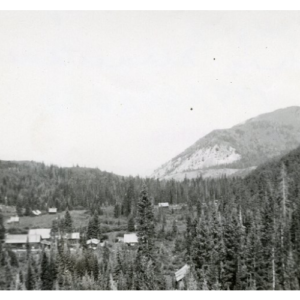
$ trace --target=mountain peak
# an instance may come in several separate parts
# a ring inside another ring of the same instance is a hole
[[[245,174],[260,164],[276,156],[284,154],[300,145],[300,136],[298,133],[300,129],[300,107],[296,106],[292,106],[263,114],[248,120],[229,129],[215,130],[197,141],[196,143],[153,172],[153,177],[164,179],[173,178],[181,180],[186,177],[193,178],[198,176],[209,177],[215,177],[223,175]]]

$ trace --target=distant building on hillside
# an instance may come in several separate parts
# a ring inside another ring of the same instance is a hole
[[[26,243],[28,242],[32,250],[33,249],[39,249],[40,247],[40,245],[41,237],[37,235],[33,235],[21,234],[19,235],[7,234],[5,238],[5,245],[9,245],[12,249],[13,250],[17,250],[26,249]]]
[[[173,204],[175,205],[170,205],[170,208],[173,210],[179,210],[183,207],[182,206],[178,204]]]
[[[78,232],[74,232],[76,233],[67,233],[63,235],[58,234],[54,237],[59,240],[62,239],[66,240],[67,241],[69,245],[74,246],[78,244],[79,244],[80,238],[80,233]]]
[[[165,210],[169,209],[169,203],[167,202],[163,202],[165,203],[159,203],[158,206],[159,210]]]
[[[187,264],[185,265],[180,269],[176,272],[175,273],[175,278],[176,284],[178,289],[182,289],[184,286],[183,280],[184,278],[188,273],[190,269],[190,265],[189,267]]]
[[[7,222],[8,224],[19,223],[19,216],[12,216],[14,217],[10,217],[9,221],[8,219]]]
[[[33,210],[32,213],[33,215],[37,216],[41,215],[41,211],[37,210]]]
[[[128,234],[124,234],[124,243],[129,245],[132,246],[136,245],[138,242],[138,238],[136,234],[137,233],[132,233]]]
[[[87,244],[89,249],[91,249],[95,250],[98,246],[98,245],[100,242],[100,240],[96,239],[91,239],[87,241],[86,244]]]
[[[19,249],[25,248],[27,241],[27,235],[25,234],[19,235],[15,235],[7,234],[5,238],[5,244],[10,246],[12,248],[21,248]]]
[[[48,211],[49,214],[56,214],[57,212],[57,208],[49,208]]]
[[[38,229],[29,229],[28,235],[37,235],[41,237],[41,240],[48,240],[48,242],[51,238],[51,229],[49,228],[40,228]]]
[[[75,246],[79,244],[80,238],[80,233],[78,232],[74,232],[76,233],[69,233],[65,235],[65,237],[67,240],[69,245],[71,246]]]

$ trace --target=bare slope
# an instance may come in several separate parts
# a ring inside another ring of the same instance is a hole
[[[271,158],[285,154],[300,145],[300,107],[289,107],[255,117],[243,123],[228,129],[214,131],[200,139],[193,145],[171,160],[153,172],[153,177],[157,178],[166,179],[175,178],[173,179],[181,180],[185,178],[193,178],[201,175],[205,177],[218,177],[224,174],[231,175],[240,175],[245,174],[260,164],[265,162]]]

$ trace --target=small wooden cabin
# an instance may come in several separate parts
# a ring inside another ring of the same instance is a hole
[[[136,234],[137,233],[132,233],[128,234],[124,234],[124,243],[129,245],[132,246],[136,245],[138,242],[138,238]]]
[[[160,203],[158,204],[158,208],[161,210],[168,210],[169,208],[169,203],[167,202],[163,202],[165,203]]]
[[[10,224],[19,223],[19,219],[20,221],[19,216],[11,216],[13,217],[9,217],[11,218],[7,220],[7,223]]]
[[[175,277],[176,285],[177,289],[182,289],[184,288],[184,284],[183,280],[184,278],[188,273],[190,269],[190,265],[189,267],[187,264],[185,265],[180,269],[176,272],[175,273]]]
[[[48,211],[49,214],[56,214],[57,212],[57,208],[49,208]]]
[[[16,250],[26,249],[26,245],[28,241],[29,244],[31,249],[39,249],[40,247],[41,237],[38,235],[16,234],[18,235],[8,234],[7,234],[5,238],[5,245],[7,245]]]
[[[86,244],[87,244],[89,249],[93,249],[93,250],[97,249],[98,245],[100,242],[100,240],[96,239],[91,239],[87,241]]]

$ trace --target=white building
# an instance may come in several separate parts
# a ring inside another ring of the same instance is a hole
[[[37,210],[33,210],[32,213],[33,215],[37,216],[41,215],[41,211]]]
[[[131,245],[132,246],[138,243],[138,238],[136,234],[137,233],[132,233],[128,234],[124,234],[124,243],[127,244]]]
[[[91,239],[86,242],[86,243],[88,246],[88,248],[95,250],[100,242],[100,240],[96,239]]]
[[[40,236],[42,240],[50,240],[51,237],[50,232],[51,234],[51,229],[49,228],[41,228],[37,229],[29,229],[29,230],[28,234],[31,235],[36,235]]]
[[[16,223],[19,223],[19,216],[12,216],[12,218],[11,216],[9,220],[7,220],[8,225],[9,224]]]
[[[165,203],[159,203],[158,206],[160,208],[169,208],[169,203],[167,202],[163,202]]]
[[[56,214],[57,212],[57,208],[49,208],[48,211],[49,214]]]
[[[190,265],[189,267],[187,264],[185,265],[180,269],[176,272],[175,273],[175,279],[177,284],[180,289],[184,288],[183,287],[183,281],[182,281],[183,279],[188,273],[190,269]]]
[[[41,239],[40,236],[36,235],[19,234],[15,235],[11,234],[7,234],[5,238],[5,243],[6,245],[10,245],[13,249],[26,249],[26,243],[28,242],[31,248],[33,249],[37,249],[40,247],[40,243]]]

